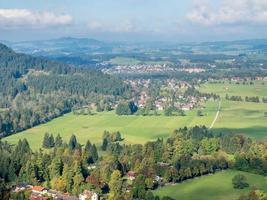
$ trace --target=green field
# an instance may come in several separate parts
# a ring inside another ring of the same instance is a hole
[[[76,135],[80,143],[84,144],[88,138],[94,143],[100,144],[102,141],[102,135],[104,130],[113,131],[120,131],[125,139],[126,143],[143,143],[161,137],[166,138],[172,133],[174,129],[186,126],[203,125],[209,126],[212,122],[217,109],[217,102],[211,101],[207,101],[204,113],[207,114],[203,117],[197,117],[196,110],[188,111],[184,117],[178,116],[173,117],[159,116],[118,116],[113,112],[108,112],[98,113],[92,116],[67,114],[49,122],[8,137],[4,139],[13,144],[17,143],[19,139],[26,138],[33,149],[37,149],[41,147],[44,134],[47,132],[55,134],[60,133],[64,140],[68,140],[72,134]]]
[[[223,84],[216,84],[206,83],[200,86],[199,90],[203,92],[212,92],[218,94],[222,97],[222,105],[220,113],[218,118],[213,128],[215,131],[227,133],[231,132],[239,134],[245,134],[251,137],[258,139],[267,139],[267,119],[264,115],[265,112],[267,112],[267,103],[255,103],[243,102],[225,101],[225,95],[229,93],[229,96],[236,95],[244,97],[247,96],[252,96],[267,97],[267,82],[259,81],[255,81],[254,85],[232,84],[227,83]]]
[[[244,172],[240,172],[231,170],[226,170],[228,171],[219,172],[213,175],[205,176],[191,180],[189,180],[179,184],[167,186],[157,190],[153,193],[160,196],[169,196],[175,199],[180,200],[236,200],[241,194],[245,194],[249,192],[252,187],[262,190],[267,191],[267,178],[263,176],[253,174]],[[251,187],[243,190],[237,189],[232,188],[232,178],[239,173],[245,175]]]
[[[232,84],[229,84],[229,82],[225,81],[225,83],[216,84],[208,83],[202,84],[199,89],[202,92],[213,92],[221,96],[221,97],[225,97],[227,93],[230,96],[236,95],[244,97],[247,96],[252,96],[267,97],[267,82],[261,81],[254,81],[254,85],[243,85],[242,83],[238,84],[235,84],[233,81]]]
[[[116,57],[114,58],[109,61],[111,64],[118,65],[132,65],[139,64],[142,62],[138,60],[133,58],[123,57]]]

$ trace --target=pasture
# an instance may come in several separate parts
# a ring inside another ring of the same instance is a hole
[[[253,85],[248,85],[238,84],[234,83],[230,84],[226,81],[225,83],[216,83],[218,84],[210,83],[206,83],[201,85],[198,89],[202,92],[215,93],[220,95],[222,100],[222,105],[220,113],[216,122],[213,128],[216,132],[220,132],[227,133],[232,132],[238,134],[244,134],[250,137],[257,139],[267,139],[267,119],[265,116],[265,112],[267,112],[267,103],[262,103],[238,102],[225,100],[226,93],[230,96],[243,96],[243,100],[245,96],[259,96],[260,98],[264,97],[267,98],[267,82],[261,81],[254,81]]]
[[[247,96],[252,96],[267,97],[267,81],[254,81],[254,84],[252,85],[249,84],[243,85],[241,81],[240,84],[235,84],[237,83],[233,82],[231,84],[227,81],[224,81],[224,83],[210,83],[210,82],[203,84],[199,87],[199,90],[202,92],[213,92],[219,95],[224,98],[226,95],[227,94],[230,96],[234,96],[232,95],[244,97]]]
[[[75,115],[70,113],[44,124],[32,128],[17,134],[10,136],[4,139],[12,144],[16,144],[19,139],[26,138],[33,149],[37,149],[41,147],[44,134],[47,132],[52,133],[55,135],[59,133],[65,141],[68,141],[71,135],[75,134],[79,142],[83,145],[89,138],[91,142],[101,145],[102,139],[103,130],[114,131],[120,131],[125,139],[125,142],[130,143],[138,143],[142,144],[150,140],[156,139],[159,137],[166,138],[172,133],[174,129],[186,126],[205,125],[209,127],[213,120],[217,110],[217,102],[212,101],[208,101],[204,110],[205,116],[201,117],[197,116],[196,110],[187,111],[185,116],[175,116],[169,117],[161,115],[159,116],[119,116],[112,112],[97,113],[94,115]]]
[[[256,188],[267,192],[267,181],[266,177],[259,175],[231,170],[219,172],[213,175],[204,176],[190,180],[184,182],[179,184],[166,186],[155,191],[154,194],[161,196],[169,196],[175,199],[180,200],[180,199],[185,200],[233,200],[237,199],[242,194],[247,194],[251,188]],[[243,189],[234,189],[232,185],[232,178],[237,174],[241,174],[245,175],[247,179],[249,184],[249,188]]]

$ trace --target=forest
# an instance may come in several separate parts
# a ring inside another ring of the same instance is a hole
[[[5,195],[12,195],[9,191],[16,182],[26,182],[33,185],[40,185],[54,189],[63,192],[68,192],[76,196],[85,189],[89,189],[95,191],[105,198],[118,200],[141,199],[147,200],[160,199],[153,195],[152,191],[169,183],[178,183],[190,179],[208,174],[212,174],[225,169],[234,169],[263,175],[267,174],[266,143],[257,142],[241,135],[221,135],[215,134],[203,126],[196,126],[192,128],[185,127],[174,131],[172,135],[165,142],[160,138],[142,145],[137,144],[133,145],[124,144],[120,132],[111,133],[106,130],[103,134],[103,142],[101,148],[102,153],[100,155],[95,145],[88,140],[84,146],[80,145],[75,136],[76,135],[72,135],[68,142],[64,142],[59,134],[55,139],[52,135],[46,134],[43,140],[43,148],[50,151],[39,150],[35,152],[31,150],[27,140],[19,141],[16,146],[11,146],[4,142],[0,142],[0,176],[4,182],[1,189]],[[130,173],[134,174],[134,178],[132,182],[127,181],[127,177]],[[165,196],[164,199],[172,199]],[[233,155],[235,159],[230,159]]]
[[[14,51],[4,45],[0,44],[0,67],[1,71],[0,76],[0,137],[9,135],[48,121],[63,114],[71,111],[73,107],[80,107],[91,103],[98,102],[99,97],[107,96],[117,98],[122,98],[125,94],[127,97],[128,86],[123,83],[120,79],[106,75],[100,72],[83,68],[78,68],[65,64],[47,60],[42,58],[37,58],[22,54],[15,53]]]

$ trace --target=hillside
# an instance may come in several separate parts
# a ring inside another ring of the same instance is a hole
[[[89,103],[96,102],[100,96],[107,96],[111,97],[122,96],[128,88],[118,79],[101,73],[96,71],[80,68],[76,68],[72,66],[51,61],[41,58],[37,58],[23,54],[19,54],[2,44],[0,44],[0,67],[1,71],[0,78],[0,111],[0,132],[2,136],[14,133],[47,121],[70,111],[74,105],[85,105]]]

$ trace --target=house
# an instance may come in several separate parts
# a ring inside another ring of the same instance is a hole
[[[47,189],[41,186],[33,186],[32,188],[32,192],[36,194],[47,194]]]
[[[134,180],[136,177],[136,173],[132,171],[129,171],[127,174],[128,179],[130,180]]]
[[[94,192],[87,190],[86,190],[81,194],[79,196],[79,200],[90,200],[88,199],[93,200],[98,200],[99,198],[98,194]]]

